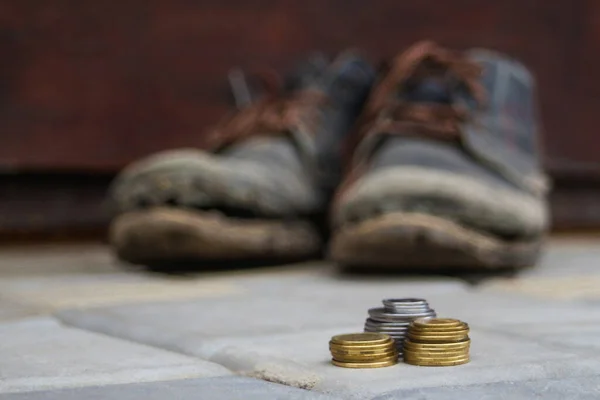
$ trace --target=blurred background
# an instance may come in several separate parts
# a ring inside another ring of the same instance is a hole
[[[555,230],[588,230],[600,227],[600,136],[597,131],[600,111],[600,51],[600,2],[591,0],[422,0],[418,1],[384,0],[363,1],[351,0],[107,0],[0,0],[0,236],[3,241],[65,239],[102,239],[108,218],[102,206],[107,186],[119,169],[136,158],[167,148],[203,145],[205,128],[216,122],[227,106],[227,72],[233,65],[266,64],[284,70],[315,49],[333,52],[349,47],[360,47],[373,62],[391,56],[419,39],[433,39],[444,45],[460,48],[485,47],[503,51],[525,62],[537,76],[542,109],[547,168],[554,180],[552,207]]]

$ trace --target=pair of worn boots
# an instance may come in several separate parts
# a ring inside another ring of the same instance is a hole
[[[120,259],[139,264],[166,263],[174,261],[277,259],[311,257],[326,248],[328,257],[342,265],[415,269],[490,269],[526,267],[535,263],[548,225],[547,180],[540,163],[538,116],[532,75],[521,63],[490,50],[453,51],[423,40],[381,66],[378,72],[354,51],[346,51],[332,61],[316,54],[283,79],[268,71],[259,71],[252,77],[238,71],[230,76],[238,109],[210,132],[210,150],[186,149],[162,152],[131,164],[115,179],[110,196],[116,212],[110,231],[110,241]]]

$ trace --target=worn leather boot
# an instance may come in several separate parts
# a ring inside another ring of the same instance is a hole
[[[238,71],[230,76],[238,108],[212,131],[209,137],[210,151],[191,149],[166,151],[138,161],[127,167],[116,179],[110,191],[110,199],[116,212],[110,228],[110,242],[121,259],[134,263],[147,264],[181,261],[211,260],[222,261],[260,259],[301,258],[317,254],[322,246],[322,237],[313,222],[318,215],[324,214],[334,188],[340,178],[339,146],[358,116],[374,78],[374,71],[369,64],[351,50],[331,62],[318,55],[301,64],[289,77],[281,79],[270,71],[254,75],[262,83],[261,90],[256,90],[255,81]]]
[[[348,146],[350,158],[347,174],[332,204],[333,237],[330,249],[331,258],[345,265],[383,267],[402,269],[492,269],[525,267],[535,263],[550,222],[546,197],[548,184],[540,163],[539,137],[540,131],[532,74],[521,64],[501,54],[486,50],[458,52],[442,48],[431,42],[420,42],[395,58],[385,69],[367,101],[358,132]]]

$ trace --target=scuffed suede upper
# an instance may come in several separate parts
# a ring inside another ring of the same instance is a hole
[[[370,64],[353,52],[345,52],[330,64],[323,64],[319,58],[312,69],[307,65],[303,65],[287,79],[288,91],[313,90],[325,93],[327,100],[317,109],[318,123],[314,125],[314,130],[309,132],[298,132],[294,135],[278,138],[259,138],[239,143],[222,151],[223,156],[273,163],[279,167],[293,170],[297,173],[306,174],[315,174],[312,178],[318,188],[326,193],[333,190],[341,178],[341,144],[349,134],[367,96],[374,79],[375,73]]]
[[[546,182],[542,171],[538,141],[539,127],[536,111],[533,77],[523,65],[503,55],[485,50],[472,50],[464,56],[484,67],[479,82],[486,92],[486,101],[482,108],[467,87],[459,82],[449,86],[446,82],[425,77],[407,81],[394,95],[413,104],[441,104],[466,108],[469,117],[460,126],[460,137],[447,140],[408,130],[400,133],[370,132],[358,145],[354,154],[353,164],[362,164],[361,170],[346,183],[333,208],[333,218],[336,226],[357,222],[390,212],[426,213],[449,219],[474,229],[505,237],[515,238],[538,236],[547,229]]]
[[[286,78],[284,96],[307,90],[323,94],[324,102],[302,117],[307,122],[291,128],[289,132],[260,132],[221,148],[214,154],[194,149],[172,150],[154,155],[133,164],[124,170],[113,185],[112,196],[120,212],[166,203],[175,206],[209,209],[221,209],[226,213],[235,209],[255,216],[290,217],[320,212],[325,206],[332,190],[339,179],[340,142],[349,131],[359,113],[374,78],[374,72],[371,66],[354,52],[345,52],[331,63],[322,57],[315,57],[301,65]],[[252,92],[253,98],[260,98],[260,94]]]

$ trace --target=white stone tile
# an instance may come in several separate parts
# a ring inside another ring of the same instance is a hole
[[[125,383],[228,375],[232,373],[222,366],[190,357],[73,328],[63,326],[51,318],[39,317],[16,322],[0,324],[0,393],[18,392],[68,387]]]

